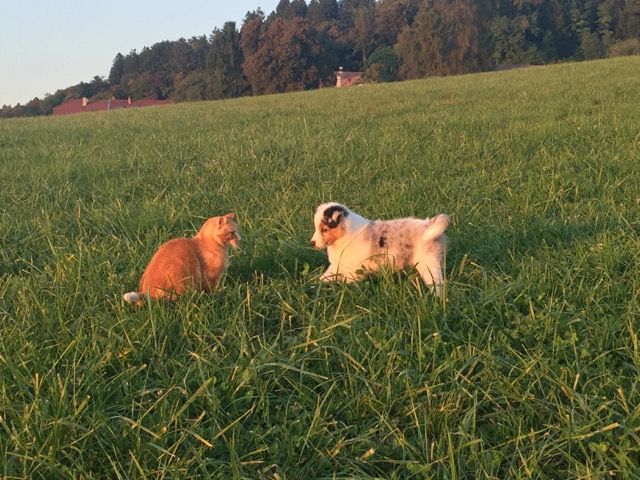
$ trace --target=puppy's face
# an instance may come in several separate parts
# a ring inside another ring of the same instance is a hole
[[[314,217],[315,232],[311,240],[311,245],[318,249],[323,249],[331,245],[337,240],[345,235],[346,227],[345,220],[349,213],[348,209],[342,205],[334,203],[327,203],[319,206]]]

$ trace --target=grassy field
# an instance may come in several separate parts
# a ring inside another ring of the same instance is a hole
[[[64,117],[0,121],[0,475],[4,479],[177,478],[296,479],[640,478],[640,57],[411,82]],[[314,207],[327,200],[341,201],[367,217],[451,215],[446,299],[438,302],[417,282],[415,273],[386,275],[351,286],[319,285],[326,256],[309,248]],[[121,303],[121,293],[134,289],[144,266],[158,245],[169,238],[193,234],[205,217],[234,210],[244,235],[220,292],[187,296],[174,304],[135,309]]]

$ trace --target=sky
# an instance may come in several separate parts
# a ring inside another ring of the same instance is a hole
[[[279,0],[128,0],[0,0],[2,24],[0,28],[0,105],[24,104],[35,97],[43,98],[46,94],[85,81],[89,81],[96,75],[107,77],[115,55],[119,52],[125,54],[164,40],[175,40],[204,34],[208,36],[215,27],[222,27],[226,21],[235,21],[239,30],[246,13],[260,7],[267,15],[275,9]]]

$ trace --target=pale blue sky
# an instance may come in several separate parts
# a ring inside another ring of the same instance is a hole
[[[118,52],[125,54],[134,49],[140,51],[142,47],[164,40],[175,40],[204,34],[209,35],[215,27],[221,27],[225,21],[236,21],[238,30],[246,12],[261,7],[267,15],[274,10],[279,0],[156,0],[152,1],[132,0],[91,1],[71,0],[0,0],[0,106],[7,104],[25,103],[35,97],[43,98],[45,94],[84,81],[90,81],[95,75],[108,76],[113,59]]]

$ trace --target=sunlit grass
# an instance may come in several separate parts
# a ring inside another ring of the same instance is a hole
[[[640,476],[639,306],[640,286],[640,59],[630,58],[460,77],[66,117],[0,121],[0,411],[0,476],[4,478],[551,478],[636,478]],[[349,286],[321,285],[316,281],[327,260],[309,247],[314,207],[327,200],[342,201],[367,217],[430,216],[444,211],[452,217],[445,303],[430,296],[412,274],[387,275]],[[132,290],[155,247],[171,237],[193,234],[205,217],[236,210],[244,238],[221,291],[207,295],[191,294],[171,306],[153,305],[137,310],[121,304],[121,293]]]

